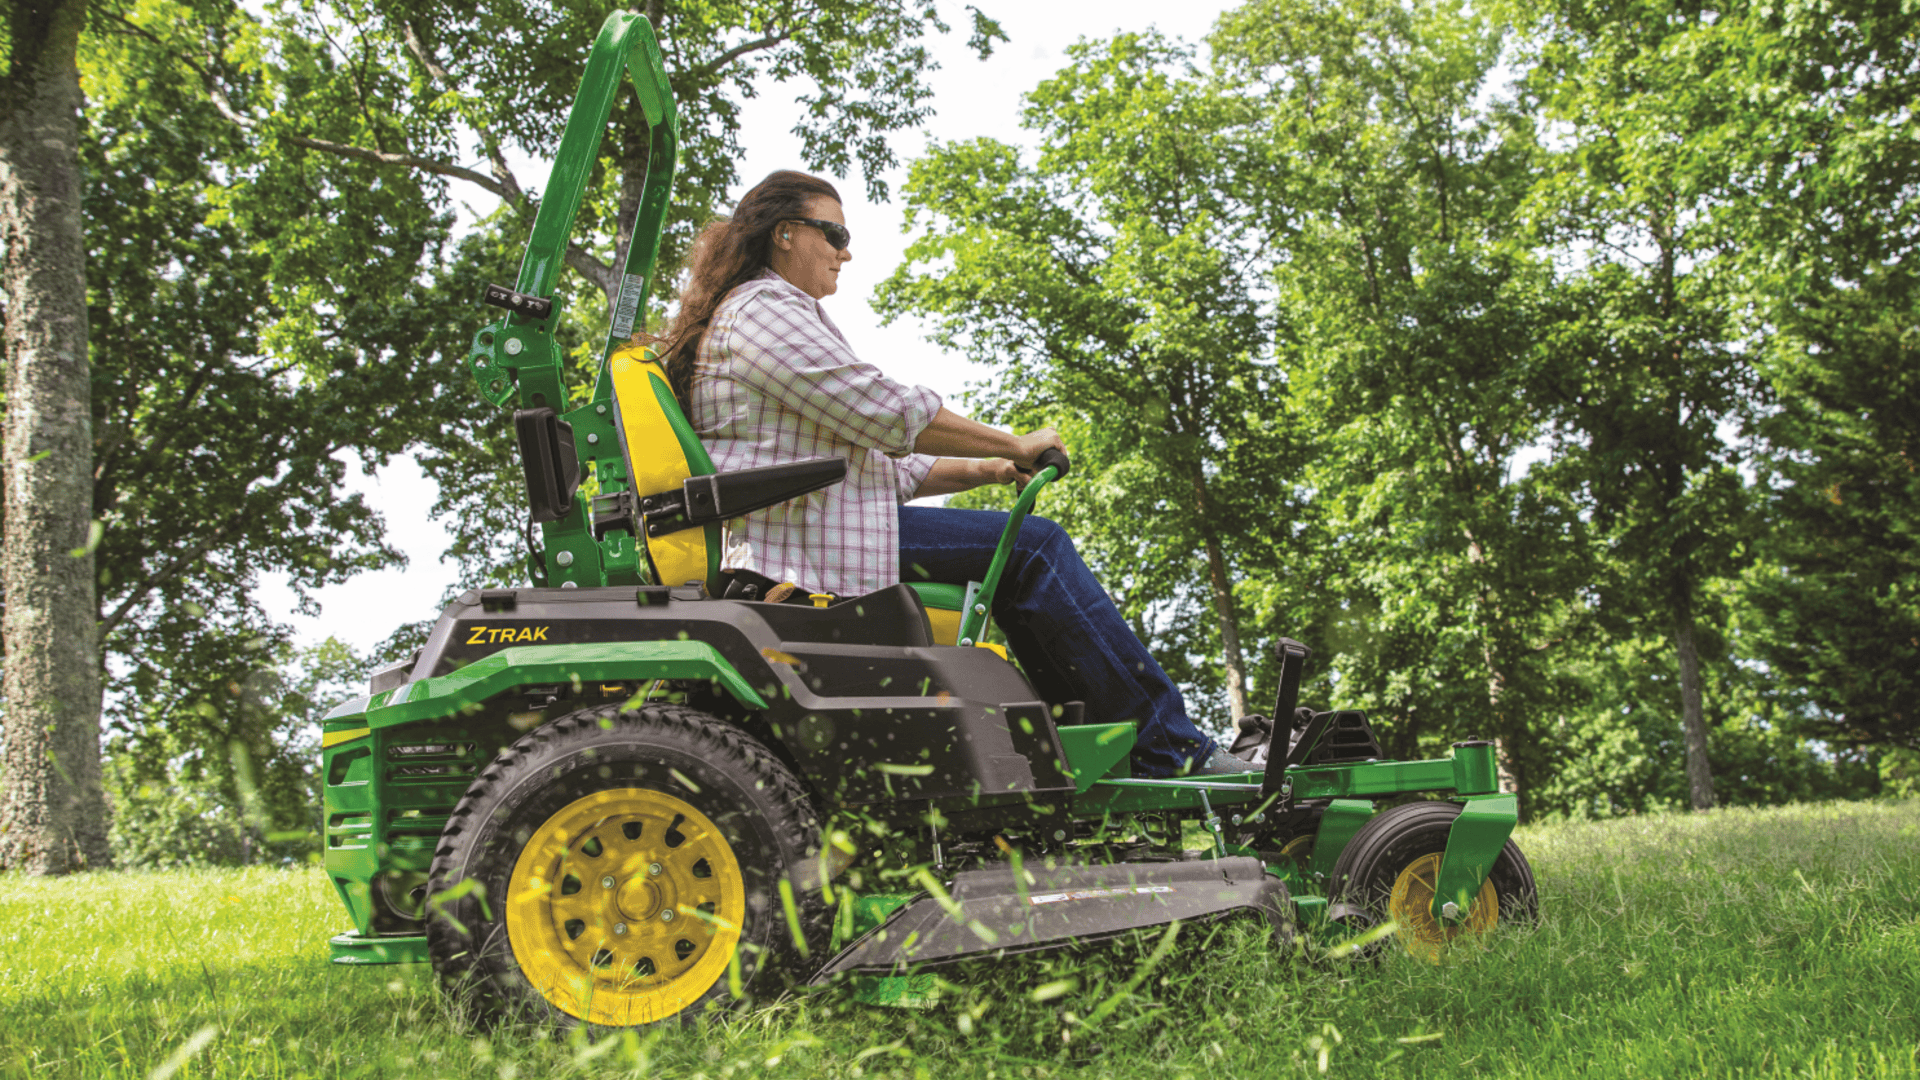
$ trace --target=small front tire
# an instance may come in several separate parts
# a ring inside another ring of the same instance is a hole
[[[1375,926],[1389,919],[1396,925],[1396,937],[1410,954],[1436,962],[1452,942],[1462,937],[1486,934],[1502,923],[1530,923],[1538,918],[1538,893],[1530,866],[1517,845],[1508,839],[1462,922],[1451,926],[1434,917],[1430,908],[1449,833],[1462,808],[1458,803],[1426,801],[1396,806],[1373,817],[1348,842],[1333,868],[1331,889],[1338,905],[1365,910]]]

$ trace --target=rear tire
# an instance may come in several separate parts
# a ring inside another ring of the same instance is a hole
[[[1487,933],[1502,924],[1531,923],[1538,918],[1538,893],[1530,866],[1515,842],[1507,841],[1462,923],[1449,927],[1431,914],[1434,885],[1451,826],[1463,808],[1457,803],[1425,801],[1393,807],[1370,819],[1350,840],[1335,863],[1330,887],[1336,903],[1363,909],[1376,925],[1391,919],[1397,926],[1396,937],[1409,953],[1435,962],[1457,938]]]
[[[799,781],[769,750],[731,725],[685,706],[649,705],[628,712],[615,705],[575,712],[539,727],[503,752],[475,779],[449,819],[430,869],[428,950],[442,982],[483,1026],[510,1017],[546,1023],[625,1027],[693,1016],[735,997],[777,992],[800,957],[825,945],[826,917],[818,883],[817,816]]]

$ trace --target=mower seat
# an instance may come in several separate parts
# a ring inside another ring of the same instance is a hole
[[[677,488],[689,477],[713,475],[716,469],[678,404],[662,366],[649,349],[629,342],[616,350],[609,363],[616,414],[616,427],[636,498]],[[722,542],[719,520],[657,536],[642,536],[656,583],[667,586],[703,582],[711,593],[717,594]]]
[[[713,475],[716,469],[677,401],[664,370],[650,349],[629,343],[614,351],[610,364],[618,431],[635,495],[642,496],[679,487],[688,477]],[[720,580],[721,526],[718,520],[696,527],[643,538],[656,583],[672,585],[703,581],[711,595],[723,595],[725,584]],[[923,607],[921,618],[929,622],[933,644],[956,645],[965,591],[962,586],[942,583],[909,582]]]
[[[615,427],[633,486],[631,509],[618,512],[623,518],[636,511],[635,532],[641,538],[657,585],[702,584],[710,596],[723,594],[720,569],[721,523],[842,482],[847,462],[830,457],[718,473],[676,401],[662,367],[645,347],[630,344],[617,349],[609,364],[615,409]]]

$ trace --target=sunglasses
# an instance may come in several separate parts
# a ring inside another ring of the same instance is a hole
[[[850,233],[845,225],[825,220],[800,218],[791,220],[797,224],[810,225],[820,229],[828,243],[837,251],[844,251],[850,245]]]

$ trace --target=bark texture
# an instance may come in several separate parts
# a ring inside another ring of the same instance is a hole
[[[1703,703],[1703,690],[1699,656],[1695,640],[1695,623],[1690,612],[1684,612],[1675,624],[1674,639],[1679,667],[1686,764],[1691,804],[1694,810],[1711,809],[1715,804]]]
[[[1224,552],[1213,528],[1213,509],[1204,477],[1196,468],[1189,477],[1195,496],[1195,508],[1200,522],[1208,574],[1209,590],[1221,631],[1223,658],[1231,717],[1236,723],[1249,712],[1244,654],[1237,630],[1237,605],[1233,595],[1232,582]]]
[[[6,292],[5,523],[0,555],[0,587],[4,587],[4,776],[0,778],[0,867],[31,874],[57,874],[110,862],[100,760],[101,670],[90,524],[92,452],[84,247],[77,148],[80,89],[75,50],[86,13],[85,0],[44,0],[8,7],[12,67],[0,79],[0,285]]]

